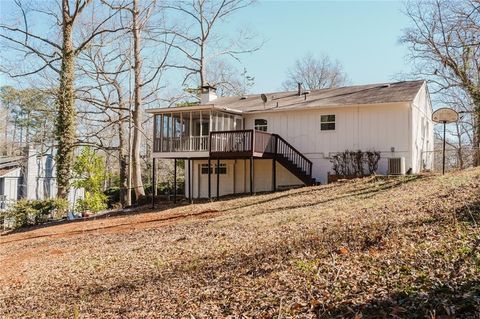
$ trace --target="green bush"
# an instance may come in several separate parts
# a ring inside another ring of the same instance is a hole
[[[64,199],[48,199],[44,200],[19,200],[8,210],[0,213],[0,219],[6,221],[9,227],[15,229],[28,226],[41,224],[49,220],[58,219],[64,216],[68,207],[68,201]]]
[[[108,197],[103,192],[103,188],[104,182],[107,176],[104,159],[97,153],[89,147],[84,147],[81,152],[81,153],[76,159],[73,166],[74,178],[73,186],[77,188],[83,188],[85,192],[85,198],[77,200],[76,209],[83,212],[87,211],[96,212],[107,208],[107,203]]]
[[[104,193],[92,192],[85,192],[85,197],[82,199],[78,199],[76,205],[76,209],[79,211],[83,212],[87,211],[96,212],[106,209],[108,207],[107,202],[108,198]]]

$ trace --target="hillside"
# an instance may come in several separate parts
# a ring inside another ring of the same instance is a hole
[[[219,202],[170,207],[134,214],[53,226],[0,236],[0,317],[13,318],[113,318],[287,318],[374,317],[480,317],[480,230],[480,169],[472,170],[442,176],[430,175],[395,178],[373,178],[234,199],[226,199]]]

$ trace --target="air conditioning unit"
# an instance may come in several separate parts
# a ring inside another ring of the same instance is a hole
[[[404,175],[405,173],[405,158],[403,157],[400,157],[396,158],[388,158],[388,174],[391,175]]]

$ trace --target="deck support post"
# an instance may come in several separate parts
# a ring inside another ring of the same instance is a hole
[[[208,161],[208,197],[210,201],[211,199],[211,159],[209,156]]]
[[[219,187],[220,177],[219,173],[220,169],[220,158],[217,158],[217,165],[215,169],[217,181],[216,186],[216,196],[218,201],[220,195],[219,194],[220,189]]]
[[[173,184],[174,196],[173,200],[174,204],[176,204],[177,192],[177,160],[175,157],[174,162],[174,179]]]
[[[192,179],[191,164],[191,160],[189,157],[188,162],[188,181],[189,203],[193,203],[192,188]]]
[[[155,207],[156,185],[157,187],[156,178],[156,158],[153,158],[152,161],[152,209],[156,208]]]
[[[254,160],[253,156],[251,157],[250,158],[250,194],[253,195],[254,181]]]
[[[273,192],[276,192],[276,158],[274,157],[272,161],[272,186]]]
[[[278,145],[278,140],[276,135],[275,134],[271,136],[274,140],[273,160],[272,163],[272,184],[273,192],[276,192],[276,168]]]

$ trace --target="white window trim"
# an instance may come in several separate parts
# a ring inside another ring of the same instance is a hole
[[[200,165],[200,169],[201,175],[208,175],[208,173],[204,173],[203,171],[204,167],[206,169],[208,168],[208,164],[207,163],[203,163],[201,164]],[[228,165],[225,163],[220,163],[220,168],[226,167],[225,168],[225,173],[221,173],[218,175],[228,175]],[[212,163],[211,173],[212,175],[216,175],[216,170],[215,170],[217,166],[216,162],[215,164]]]
[[[255,121],[260,120],[262,120],[266,122],[266,124],[264,125],[258,125],[258,127],[265,127],[265,130],[264,131],[267,132],[268,130],[268,120],[263,118],[255,118],[254,121],[254,129],[257,130],[258,130],[260,129],[257,129],[257,124],[256,126]],[[264,130],[260,130],[261,131],[262,131]]]
[[[320,114],[320,121],[319,128],[320,132],[326,133],[330,132],[335,132],[337,129],[337,114],[333,113],[326,113],[324,114]],[[331,123],[335,124],[335,129],[331,130],[322,130],[321,126],[323,125],[321,124],[329,124]],[[322,122],[322,116],[331,116],[332,114],[335,118],[335,120],[334,121]]]

